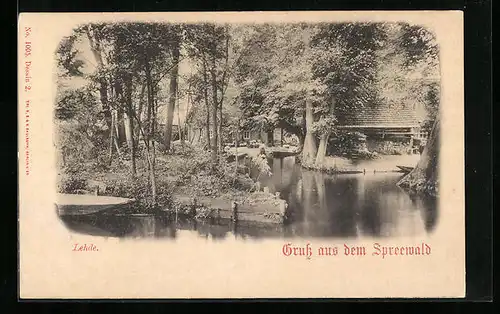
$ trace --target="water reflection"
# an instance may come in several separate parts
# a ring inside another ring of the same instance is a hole
[[[304,236],[347,237],[372,236],[376,237],[395,236],[411,236],[431,232],[436,224],[437,218],[437,199],[409,194],[395,185],[402,175],[394,172],[377,173],[331,175],[305,170],[294,163],[294,157],[288,157],[283,160],[276,159],[271,161],[275,172],[272,180],[267,182],[271,192],[279,191],[289,204],[290,218],[287,228],[290,233]]]
[[[280,192],[281,197],[288,201],[288,220],[284,226],[271,226],[259,223],[239,222],[237,226],[228,220],[222,220],[214,224],[202,223],[191,220],[173,220],[166,216],[120,216],[103,214],[73,217],[61,217],[67,227],[76,232],[107,237],[176,238],[180,230],[197,234],[201,239],[222,240],[229,236],[241,239],[273,237],[340,237],[344,238],[369,236],[380,237],[414,236],[432,232],[437,222],[438,216],[436,199],[408,194],[395,185],[402,175],[398,173],[375,173],[338,175],[334,176],[306,170],[295,164],[294,156],[269,161],[274,174],[270,177],[259,177],[260,182],[269,188],[270,192]]]
[[[65,226],[74,232],[84,234],[105,237],[132,238],[166,238],[175,239],[178,235],[180,231],[187,231],[198,235],[199,239],[222,240],[228,237],[233,237],[241,239],[269,237],[280,237],[283,233],[283,226],[271,226],[259,223],[248,223],[242,222],[237,225],[228,220],[222,219],[216,224],[202,223],[194,220],[186,219],[173,220],[166,216],[159,215],[141,216],[121,216],[102,214],[94,214],[96,215],[74,216],[62,216],[61,219]]]

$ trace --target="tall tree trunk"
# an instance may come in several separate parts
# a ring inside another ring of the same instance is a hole
[[[135,118],[139,131],[142,135],[142,139],[144,143],[146,151],[146,162],[148,171],[148,175],[149,183],[151,187],[151,191],[152,197],[154,204],[156,204],[157,194],[156,180],[155,175],[154,166],[154,162],[151,157],[151,150],[150,143],[146,134],[142,123],[139,117],[133,113],[133,117]],[[154,152],[153,157],[154,159]]]
[[[438,192],[439,179],[438,177],[439,147],[440,143],[439,139],[440,131],[440,118],[438,117],[435,122],[431,133],[425,148],[416,167],[408,174],[401,179],[398,183],[400,187],[405,188],[413,192],[427,194],[437,196]]]
[[[305,140],[305,136],[302,134],[298,135],[297,134],[298,140],[298,151],[303,151],[304,144]]]
[[[106,77],[101,77],[99,80],[99,89],[100,99],[103,109],[105,120],[108,130],[106,135],[110,140],[112,144],[111,136],[112,128],[112,117],[110,105],[108,99],[108,85]],[[104,63],[102,55],[101,46],[99,39],[95,35],[91,27],[87,26],[85,29],[86,34],[90,44],[91,51],[93,55],[96,60],[98,68],[104,68]]]
[[[187,140],[190,142],[192,142],[192,138],[191,138],[190,134],[192,130],[188,122],[188,118],[190,114],[191,106],[191,87],[189,84],[188,88],[187,97],[187,102],[186,106],[184,124],[183,123],[184,128],[183,131],[186,136]]]
[[[109,142],[109,165],[111,165],[113,160],[113,143],[114,137],[113,134],[115,133],[111,131],[114,129],[113,121],[113,117],[111,115],[111,123],[110,128],[111,132],[109,132],[109,137],[110,135]]]
[[[126,132],[124,117],[124,111],[122,107],[120,107],[116,110],[117,114],[117,121],[116,125],[117,131],[117,140],[120,146],[126,142],[126,136],[125,132]]]
[[[137,111],[137,117],[139,120],[142,119],[142,116],[144,104],[144,97],[146,86],[147,85],[143,84],[142,83],[141,92],[139,96],[139,99]],[[139,123],[135,123],[134,134],[135,135],[134,139],[134,143],[135,147],[138,147],[139,143],[140,132],[139,127],[140,129]]]
[[[321,164],[323,163],[326,153],[327,145],[330,134],[328,133],[324,134],[323,133],[320,137],[320,142],[319,144],[317,153],[315,163],[320,165]]]
[[[154,102],[153,97],[153,88],[152,83],[151,72],[149,63],[148,59],[145,64],[146,81],[147,97],[147,123],[146,127],[148,140],[150,144],[152,139],[153,133],[152,134],[153,128],[153,121],[152,123],[153,111]]]
[[[131,162],[131,172],[134,177],[136,173],[135,159],[134,148],[133,131],[132,86],[132,77],[127,75],[123,77],[124,86],[123,87],[120,81],[116,81],[114,85],[114,89],[116,93],[116,98],[119,105],[117,112],[123,112],[122,117],[124,129],[125,130],[121,131],[117,126],[117,132],[116,132],[118,140],[117,143],[121,144],[119,140],[119,137],[125,138],[129,151]],[[125,134],[120,135],[120,131]]]
[[[213,104],[212,113],[212,123],[213,121],[212,128],[213,135],[212,142],[212,161],[215,162],[217,161],[217,141],[218,143],[217,121],[218,101],[217,94],[216,67],[216,60],[215,51],[213,51],[211,59],[211,69],[210,73],[211,75],[212,97],[212,106]]]
[[[225,27],[225,38],[226,36],[225,45],[225,62],[224,69],[221,82],[221,95],[219,103],[219,113],[218,136],[219,134],[218,149],[219,153],[222,153],[223,149],[223,134],[222,130],[223,120],[223,104],[225,92],[228,84],[227,79],[229,68],[228,70],[229,54],[229,37],[230,39],[228,27]]]
[[[201,128],[199,128],[199,133],[198,131],[197,136],[193,142],[200,143],[201,143],[202,139],[202,137],[203,129]]]
[[[135,146],[133,132],[133,121],[131,117],[132,116],[131,109],[128,109],[126,114],[125,115],[126,137],[130,160],[131,160],[131,169],[130,169],[133,176],[135,176],[137,172],[136,171],[135,148]]]
[[[110,141],[110,152],[109,150],[110,156],[110,165],[111,165],[113,160],[112,158],[113,146],[115,147],[118,157],[122,156],[121,155],[120,148],[117,140],[116,123],[116,111],[114,110],[111,112],[112,116],[111,124]]]
[[[155,166],[155,162],[154,141],[153,137],[154,127],[153,129],[154,123],[153,119],[154,115],[154,105],[153,90],[151,74],[149,60],[146,59],[145,66],[147,90],[148,107],[147,122],[147,138],[146,140],[148,144],[147,147],[147,159],[149,171],[149,178],[151,189],[152,196],[154,204],[156,201],[156,189]]]
[[[181,144],[185,144],[184,143],[183,129],[181,125],[180,115],[178,113],[178,133],[179,139]]]
[[[110,106],[108,100],[108,86],[107,82],[105,78],[102,78],[100,81],[99,94],[100,92],[100,99],[102,106],[106,125],[108,129],[105,135],[106,137],[110,138],[111,132],[111,119],[112,119]]]
[[[118,140],[118,125],[117,121],[118,121],[117,111],[115,110],[113,110],[112,114],[113,114],[115,129],[114,135],[113,138],[114,143],[118,156],[121,156],[120,144]]]
[[[127,144],[129,151],[131,163],[131,170],[132,176],[136,177],[136,170],[135,149],[134,136],[133,115],[132,88],[132,77],[126,77],[125,84],[125,105],[126,111],[124,116],[125,120],[126,134],[125,132]]]
[[[238,153],[239,139],[240,133],[239,135],[240,120],[238,120],[238,124],[236,128],[235,144],[235,162],[236,166],[235,171],[235,179],[237,178],[238,164]]]
[[[306,132],[302,154],[302,158],[304,163],[308,163],[313,162],[317,152],[316,143],[312,130],[313,125],[314,121],[312,104],[309,100],[305,100],[305,114],[306,128]]]
[[[116,104],[112,110],[114,115],[114,124],[115,138],[120,148],[124,142],[125,135],[124,133],[125,131],[123,117],[124,98],[123,91],[123,87],[121,84],[121,80],[116,77],[112,86],[112,97]]]
[[[320,135],[320,141],[316,157],[315,163],[321,165],[323,162],[326,154],[328,142],[329,141],[330,133],[329,131],[325,131],[324,133]],[[336,113],[334,113],[335,107],[335,100],[330,101],[329,111],[329,115],[332,116]],[[324,117],[321,117],[324,123]]]
[[[178,85],[178,65],[180,53],[180,43],[178,39],[175,39],[171,49],[172,49],[173,65],[170,71],[169,99],[167,110],[167,114],[165,128],[165,137],[164,142],[166,151],[170,150],[171,141],[172,137],[172,128],[174,111],[176,102]]]
[[[152,127],[152,135],[153,133],[152,143],[153,165],[155,165],[156,161],[156,142],[154,138],[154,136],[157,132],[157,115],[158,101],[156,97],[156,90],[157,89],[153,88],[153,96],[152,94],[153,102],[153,108]]]
[[[222,108],[222,102],[221,100],[219,107],[218,114],[219,112],[218,127],[218,131],[217,129],[219,139],[218,142],[218,150],[219,154],[222,153],[223,149],[222,123],[223,123]]]
[[[200,144],[200,140],[202,131],[202,128],[197,128],[192,127],[188,128],[192,131],[190,131],[190,138],[189,140],[192,145],[195,146]]]
[[[208,89],[207,91],[208,86],[207,69],[205,55],[203,55],[203,71],[204,87],[203,91],[204,93],[204,97],[206,108],[206,122],[205,126],[206,130],[207,146],[209,148],[211,147],[210,130],[210,107],[208,97]]]
[[[180,113],[180,104],[178,94],[177,96],[177,112],[178,130],[179,139],[182,145],[183,144],[184,144],[183,128],[181,124]]]

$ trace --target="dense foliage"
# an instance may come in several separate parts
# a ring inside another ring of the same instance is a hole
[[[439,71],[438,48],[432,33],[422,27],[403,23],[240,24],[92,23],[79,26],[61,42],[56,52],[60,82],[55,108],[58,130],[57,145],[61,154],[60,170],[63,174],[86,173],[123,173],[127,178],[124,188],[113,182],[113,193],[150,198],[153,204],[169,189],[163,185],[164,177],[176,176],[182,184],[203,195],[213,195],[239,184],[237,165],[226,162],[223,148],[225,143],[240,140],[242,130],[270,131],[278,126],[298,138],[303,150],[302,159],[321,164],[326,153],[342,153],[356,146],[350,138],[336,128],[353,109],[389,103],[403,103],[408,106],[421,107],[427,114],[423,126],[431,126],[436,118],[439,105]],[[82,187],[76,182],[64,184],[63,190]],[[179,137],[179,150],[172,140]],[[183,147],[184,141],[192,145]]]

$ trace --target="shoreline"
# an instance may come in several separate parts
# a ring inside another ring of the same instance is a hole
[[[373,159],[360,159],[356,160],[338,156],[325,156],[323,161],[320,165],[314,161],[302,162],[304,161],[296,161],[303,168],[308,170],[337,175],[338,174],[356,174],[379,173],[399,173],[404,174],[405,172],[397,166],[415,167],[421,155],[383,155],[385,156]]]

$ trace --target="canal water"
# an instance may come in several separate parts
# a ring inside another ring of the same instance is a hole
[[[236,226],[228,222],[212,224],[183,220],[172,221],[166,217],[150,216],[138,216],[94,215],[75,217],[63,217],[63,223],[74,232],[105,237],[160,237],[175,238],[181,233],[189,232],[202,238],[219,239],[234,237],[245,239],[254,239],[276,237],[332,237],[341,238],[364,237],[385,237],[424,236],[432,232],[436,225],[438,216],[437,200],[433,198],[411,195],[396,185],[402,174],[394,172],[378,172],[368,171],[363,174],[353,174],[331,175],[305,170],[295,163],[295,156],[269,160],[272,171],[272,176],[258,178],[272,193],[279,192],[281,198],[285,199],[289,205],[288,210],[288,220],[284,226],[271,226],[254,223],[241,223]]]

